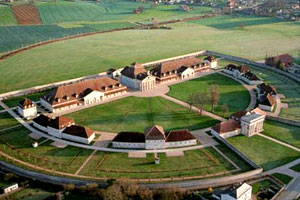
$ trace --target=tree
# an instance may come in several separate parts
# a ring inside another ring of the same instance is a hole
[[[107,188],[107,189],[104,194],[104,198],[102,199],[107,200],[123,200],[123,195],[119,184],[115,184],[111,186]]]
[[[190,108],[190,110],[192,110],[192,106],[196,105],[195,104],[196,99],[196,95],[194,94],[190,94],[187,99],[187,103],[189,104]]]
[[[226,114],[229,110],[229,108],[227,104],[223,104],[221,109],[223,114],[223,118],[225,116],[225,112]]]
[[[150,189],[141,187],[139,187],[137,191],[137,200],[153,200],[153,193]]]
[[[195,104],[199,109],[199,114],[202,115],[202,112],[206,103],[208,103],[208,96],[206,92],[201,92],[203,93],[199,93],[195,95]]]
[[[71,191],[75,189],[75,185],[73,184],[64,184],[63,187],[64,190],[67,191]]]
[[[139,6],[138,9],[141,13],[142,12],[144,11],[144,6]]]
[[[214,112],[214,107],[218,104],[219,98],[219,90],[217,85],[214,84],[210,86],[210,99],[211,107],[211,111]]]

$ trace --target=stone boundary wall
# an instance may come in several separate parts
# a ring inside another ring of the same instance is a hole
[[[284,118],[271,116],[269,115],[268,115],[265,117],[269,120],[275,121],[278,122],[289,125],[296,126],[300,127],[300,121],[297,121]]]
[[[255,169],[263,169],[260,166],[255,163],[245,155],[237,149],[225,139],[219,136],[215,135],[217,139],[221,141],[224,144],[238,155],[245,161]]]
[[[268,70],[272,71],[279,74],[287,77],[292,79],[297,82],[300,83],[300,78],[293,75],[284,71],[277,69],[274,67],[268,66],[264,64],[252,61],[248,59],[234,56],[229,55],[216,52],[207,50],[206,53],[208,55],[210,55],[222,57],[226,59],[251,65]]]

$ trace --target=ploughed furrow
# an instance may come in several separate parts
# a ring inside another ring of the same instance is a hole
[[[11,6],[13,14],[14,14],[17,20],[18,24],[23,25],[38,25],[42,24],[38,9],[36,6],[32,5],[19,5],[15,6]]]

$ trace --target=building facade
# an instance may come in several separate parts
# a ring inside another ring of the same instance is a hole
[[[262,80],[254,74],[253,74],[248,66],[242,65],[238,66],[233,64],[228,64],[223,70],[223,72],[232,76],[236,78],[241,80],[250,85],[256,85],[262,83]]]
[[[35,118],[37,115],[37,105],[29,99],[26,98],[22,100],[18,103],[17,110],[17,112],[24,118],[28,119]]]

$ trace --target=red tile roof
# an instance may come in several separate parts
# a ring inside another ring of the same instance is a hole
[[[187,130],[175,130],[173,131],[169,131],[166,135],[166,142],[174,142],[181,141],[192,140],[197,139]]]
[[[245,110],[241,110],[231,115],[231,117],[232,119],[240,121],[241,117],[244,117],[242,116],[246,115],[247,112],[249,112]]]
[[[145,136],[146,140],[165,140],[166,137],[165,136],[164,130],[162,126],[161,126],[156,125],[152,126],[148,128],[146,128],[145,132]]]
[[[40,115],[34,119],[33,118],[33,122],[34,122],[44,127],[47,127],[49,125],[50,119],[50,118],[42,114]]]
[[[135,143],[144,143],[145,141],[145,135],[143,133],[135,132],[120,132],[113,140],[113,142],[118,142]]]
[[[68,127],[62,132],[65,134],[71,135],[84,138],[89,138],[93,135],[95,131],[94,131],[91,129],[87,127],[85,127],[74,125],[72,125]]]
[[[223,122],[219,123],[212,128],[212,129],[220,134],[223,134],[229,132],[234,131],[242,127],[240,126],[239,122],[236,121],[232,119],[230,120]]]
[[[130,67],[126,66],[121,72],[121,74],[125,76],[133,79],[137,79],[142,80],[146,78],[148,76],[147,71],[140,63],[135,62],[133,63],[132,63]]]
[[[20,107],[23,109],[26,108],[24,109],[31,107],[35,106],[35,105],[30,99],[26,98],[25,98],[21,100],[18,105]]]
[[[54,118],[56,119],[51,119],[49,123],[49,126],[53,128],[58,129],[60,130],[69,126],[75,123],[74,120],[64,116],[60,116],[58,117]]]

